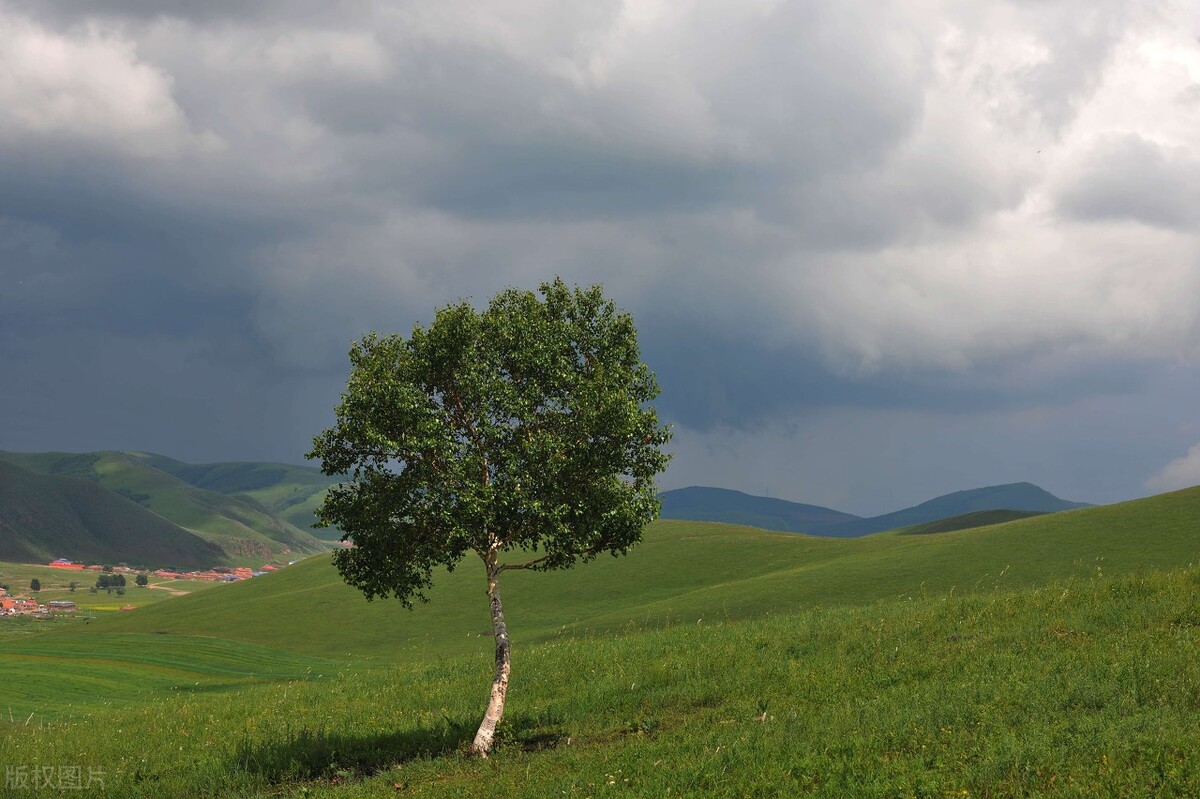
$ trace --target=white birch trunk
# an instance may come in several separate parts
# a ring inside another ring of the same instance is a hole
[[[495,674],[487,709],[471,746],[471,753],[486,758],[493,741],[495,730],[503,715],[510,672],[510,644],[504,617],[498,586],[499,565],[497,553],[493,550],[486,559],[487,573],[487,593],[490,603],[496,649],[495,662]]]

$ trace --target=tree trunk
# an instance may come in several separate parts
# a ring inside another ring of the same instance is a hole
[[[485,758],[492,744],[496,728],[502,718],[510,673],[510,644],[506,625],[504,620],[501,599],[498,588],[498,578],[499,572],[498,555],[494,550],[488,554],[485,562],[487,567],[487,593],[490,603],[496,650],[494,679],[486,712],[479,727],[471,747],[472,753]]]

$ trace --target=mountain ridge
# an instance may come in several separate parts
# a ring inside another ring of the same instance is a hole
[[[662,492],[662,518],[742,524],[782,532],[804,533],[826,537],[856,537],[986,511],[1011,511],[1049,513],[1085,507],[1089,504],[1063,500],[1030,482],[1018,482],[950,492],[910,507],[871,517],[861,517],[830,508],[747,494],[733,490],[693,486]]]

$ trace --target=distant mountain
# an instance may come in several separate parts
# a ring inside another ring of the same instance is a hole
[[[912,507],[879,516],[829,526],[810,531],[819,535],[843,537],[853,537],[956,517],[980,511],[1005,510],[1049,513],[1089,506],[1087,504],[1062,500],[1028,481],[961,491],[941,496]]]
[[[198,487],[156,465],[170,462],[186,466],[180,462],[150,454],[107,451],[84,453],[0,453],[0,459],[29,470],[48,475],[69,476],[92,482],[219,546],[230,560],[254,564],[277,558],[286,558],[322,551],[327,547],[308,532],[279,517],[252,496],[227,494]]]
[[[875,517],[864,518],[822,507],[751,495],[725,489],[692,487],[662,493],[662,518],[733,523],[786,532],[802,532],[820,536],[852,537],[958,517],[982,511],[1011,511],[1048,513],[1087,506],[1087,504],[1065,501],[1030,483],[1023,482],[956,492],[935,498],[916,506]]]
[[[83,561],[114,564],[123,562],[133,566],[192,568],[206,567],[227,562],[226,553],[218,546],[90,480],[66,475],[39,474],[0,460],[0,560],[43,563],[62,556]]]
[[[660,496],[662,503],[661,518],[670,519],[719,522],[757,527],[764,529],[792,532],[809,532],[815,529],[860,520],[857,516],[824,507],[756,496],[728,489],[707,487],[688,487],[664,492]]]

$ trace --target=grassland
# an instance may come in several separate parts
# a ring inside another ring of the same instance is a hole
[[[1032,589],[890,601],[736,622],[695,622],[610,636],[566,636],[518,649],[509,709],[495,756],[486,762],[464,758],[490,674],[487,657],[441,658],[313,676],[305,659],[281,662],[277,653],[242,649],[273,682],[251,681],[234,665],[224,673],[195,664],[222,662],[223,654],[189,650],[186,638],[166,641],[180,655],[166,662],[144,655],[164,676],[117,708],[94,708],[69,723],[9,718],[0,743],[0,762],[36,766],[74,764],[103,771],[104,796],[702,796],[1186,796],[1200,791],[1200,763],[1193,738],[1200,722],[1200,618],[1194,605],[1200,573],[1193,569],[1166,574],[1081,578]],[[129,681],[98,671],[97,690],[129,691]],[[120,651],[135,651],[139,640],[104,637],[89,640]],[[56,649],[51,655],[67,658],[95,654]]]
[[[105,771],[104,796],[595,796],[620,793],[632,796],[1154,796],[1200,794],[1200,760],[1193,742],[1200,725],[1199,488],[1135,502],[1030,518],[982,528],[915,537],[891,533],[853,540],[819,539],[701,523],[659,522],[629,558],[600,560],[573,573],[505,575],[505,601],[514,643],[514,682],[497,756],[484,763],[463,757],[490,681],[491,645],[477,564],[469,562],[437,583],[429,604],[409,614],[390,602],[367,603],[339,581],[324,555],[245,583],[0,643],[0,762],[33,765],[81,764]]]
[[[994,525],[1044,514],[1040,511],[988,510],[969,513],[929,522],[907,526],[896,530],[896,535],[923,535],[950,532]]]
[[[923,536],[883,534],[860,539],[817,538],[697,522],[663,521],[650,526],[645,540],[628,558],[603,558],[573,571],[541,574],[506,572],[502,586],[509,625],[515,641],[546,641],[564,631],[607,633],[623,630],[630,622],[649,627],[700,619],[727,621],[887,599],[1042,585],[1053,580],[1174,568],[1200,562],[1200,488],[1137,501],[1029,518],[983,528]],[[439,577],[428,603],[411,613],[388,601],[367,602],[341,581],[325,556],[316,556],[268,577],[223,588],[219,604],[195,595],[92,625],[90,630],[211,635],[302,652],[327,651],[375,657],[430,657],[487,651],[490,626],[483,594],[481,565],[468,559],[453,573]]]
[[[126,591],[124,597],[102,590],[92,595],[89,590],[96,582],[98,572],[57,569],[41,565],[0,562],[0,584],[9,585],[11,593],[34,596],[44,604],[52,600],[69,600],[75,602],[81,611],[105,612],[129,605],[142,607],[183,595],[226,586],[208,581],[165,579],[150,576],[148,587],[139,587],[134,584],[135,573],[128,573]],[[28,589],[33,578],[40,580],[41,590],[35,593]],[[72,582],[78,583],[75,591],[69,590]],[[0,631],[10,620],[0,621]]]

